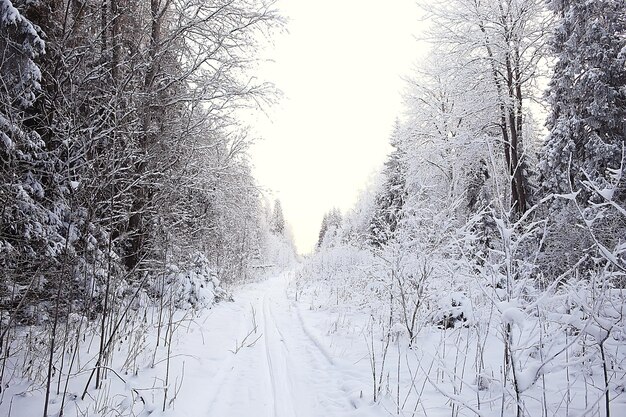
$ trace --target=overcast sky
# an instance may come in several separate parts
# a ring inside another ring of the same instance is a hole
[[[251,151],[258,183],[273,191],[271,198],[280,198],[287,222],[291,225],[299,252],[308,253],[315,244],[323,214],[334,206],[345,212],[352,207],[359,193],[373,173],[379,169],[389,151],[388,139],[395,119],[401,112],[402,76],[407,75],[422,52],[413,36],[419,32],[418,10],[414,0],[390,0],[385,2],[369,0],[278,0],[278,8],[289,20],[286,33],[275,38],[275,45],[266,49],[264,55],[274,60],[261,66],[260,75],[275,83],[285,93],[282,101],[254,123],[254,133],[263,138]]]

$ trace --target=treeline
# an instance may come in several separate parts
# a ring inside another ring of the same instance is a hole
[[[0,96],[2,134],[0,176],[0,265],[3,277],[0,290],[2,311],[20,311],[20,320],[37,320],[18,303],[57,302],[56,293],[72,292],[63,302],[76,303],[75,309],[84,307],[85,300],[114,276],[136,282],[168,263],[184,263],[196,250],[204,254],[226,282],[245,275],[254,259],[263,256],[262,203],[247,160],[248,137],[235,118],[235,109],[271,98],[271,88],[250,76],[246,69],[253,63],[256,41],[281,21],[265,2],[180,0],[26,1],[3,0],[0,5],[2,62],[0,68],[3,80]]]
[[[528,227],[542,225],[527,250],[536,250],[536,277],[549,283],[565,274],[588,273],[610,258],[614,267],[623,272],[626,195],[623,176],[626,140],[626,40],[626,14],[618,1],[551,3],[529,0],[476,2],[472,0],[425,4],[424,9],[433,25],[426,37],[431,43],[431,53],[419,66],[416,75],[408,79],[405,97],[406,114],[400,115],[390,139],[393,149],[386,162],[378,183],[365,193],[353,211],[344,220],[334,209],[324,216],[317,247],[321,247],[328,230],[344,229],[330,245],[343,241],[359,241],[377,250],[399,240],[416,240],[425,233],[436,235],[466,228],[476,235],[474,255],[484,263],[500,232],[494,218],[500,218],[511,226]]]
[[[626,302],[622,293],[626,282],[626,69],[626,9],[621,1],[456,0],[445,2],[425,2],[423,7],[431,27],[425,37],[431,44],[431,52],[407,83],[405,99],[406,114],[400,115],[391,137],[392,150],[377,182],[364,193],[354,209],[342,218],[331,212],[325,216],[316,253],[300,275],[299,289],[306,281],[324,280],[334,293],[329,302],[370,306],[388,347],[393,323],[399,323],[408,335],[408,345],[419,351],[418,336],[432,326],[447,329],[469,326],[468,343],[477,345],[462,355],[474,364],[475,379],[468,388],[479,393],[473,398],[450,397],[453,410],[481,406],[481,393],[496,395],[480,384],[488,378],[504,391],[501,412],[523,415],[555,415],[563,404],[574,407],[573,387],[600,387],[596,400],[587,398],[579,410],[591,408],[600,415],[611,415],[611,401],[622,394],[614,387],[624,375],[622,340]],[[463,389],[464,370],[446,368],[448,357],[430,367],[454,378],[454,394]],[[498,369],[483,352],[495,333],[504,358]],[[596,377],[583,381],[569,380],[570,372],[592,372]],[[581,351],[589,353],[579,369],[567,360]],[[559,393],[545,395],[549,381],[563,388]]]
[[[20,375],[36,380],[47,379],[46,408],[53,374],[74,375],[68,356],[77,350],[80,336],[97,317],[99,325],[93,329],[101,345],[97,356],[95,386],[99,387],[101,368],[109,363],[122,323],[130,324],[129,312],[145,305],[145,296],[159,301],[160,307],[195,304],[200,292],[212,289],[211,297],[219,295],[218,284],[248,279],[258,265],[266,265],[272,238],[264,201],[253,178],[247,154],[250,139],[236,116],[239,109],[273,100],[274,89],[251,75],[257,44],[283,23],[268,0],[52,0],[48,1],[0,0],[0,312],[0,374],[3,386],[10,386],[10,375]],[[38,345],[45,352],[47,373],[33,375],[16,360],[41,355],[19,348]],[[44,325],[51,331],[25,344],[17,325]],[[68,324],[79,316],[81,325],[75,328]],[[174,287],[174,280],[189,281]],[[165,325],[160,314],[157,326]]]

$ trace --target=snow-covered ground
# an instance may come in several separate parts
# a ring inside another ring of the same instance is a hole
[[[326,348],[330,356],[350,365],[360,384],[364,398],[371,402],[376,390],[378,411],[385,415],[443,417],[468,416],[500,417],[521,415],[527,417],[578,416],[605,416],[604,385],[597,347],[590,342],[585,348],[574,344],[575,332],[544,335],[546,349],[558,350],[565,342],[569,343],[567,351],[542,365],[543,372],[539,372],[537,364],[540,358],[540,350],[532,341],[536,325],[531,317],[526,318],[528,328],[518,322],[513,339],[514,354],[518,361],[517,377],[520,390],[518,402],[510,377],[503,378],[504,354],[501,319],[497,310],[482,312],[492,317],[465,326],[460,324],[446,329],[427,323],[421,326],[412,347],[408,346],[407,331],[397,324],[389,323],[389,312],[373,293],[371,302],[360,306],[344,300],[341,279],[336,277],[298,286],[293,283],[289,286],[290,297],[295,298],[297,288],[299,312],[310,330]],[[626,406],[623,340],[617,332],[606,344],[611,416],[626,416]],[[507,309],[502,315],[502,320],[508,319],[510,315]],[[352,292],[359,293],[358,289],[352,287]],[[521,408],[520,415],[517,411],[518,403]]]
[[[387,415],[378,408],[359,398],[361,382],[367,383],[367,377],[330,354],[329,350],[303,322],[299,306],[287,297],[288,278],[285,274],[264,282],[250,285],[236,294],[236,302],[216,306],[208,315],[203,325],[206,330],[205,339],[186,340],[181,352],[195,357],[192,376],[188,373],[172,415],[181,416],[266,416],[289,417],[346,416],[368,416]]]
[[[234,302],[222,302],[192,315],[183,311],[176,312],[172,320],[178,323],[171,345],[158,343],[155,328],[148,326],[140,335],[148,348],[138,351],[133,347],[133,335],[117,349],[102,387],[97,390],[91,385],[84,400],[80,398],[95,360],[97,340],[85,336],[76,372],[69,378],[63,416],[94,416],[108,415],[193,417],[197,416],[238,417],[272,416],[279,417],[390,416],[499,416],[516,415],[509,387],[498,385],[498,374],[502,361],[502,346],[496,333],[484,340],[483,380],[477,382],[474,371],[477,345],[476,329],[461,326],[453,329],[423,328],[411,349],[401,328],[387,332],[375,312],[327,300],[324,295],[330,283],[299,292],[291,274],[285,273],[264,281],[245,285],[234,292]],[[524,416],[602,416],[601,384],[578,384],[582,380],[599,379],[600,375],[590,369],[556,372],[537,382],[523,394]],[[4,377],[11,382],[2,392],[0,416],[27,417],[42,415],[45,389],[24,379],[6,377],[12,372],[9,365]],[[620,380],[612,380],[612,416],[626,415],[626,398],[618,393]],[[58,416],[62,395],[53,395],[49,415]],[[55,375],[52,392],[56,393],[58,379]],[[65,378],[58,378],[62,392]],[[10,363],[23,366],[17,359]],[[613,369],[614,378],[621,374]]]
[[[193,317],[177,311],[175,319],[180,323],[171,345],[168,382],[164,382],[169,348],[160,343],[155,352],[151,349],[136,353],[132,359],[136,364],[136,374],[121,371],[131,355],[125,351],[124,343],[118,352],[100,390],[91,386],[84,400],[79,399],[98,351],[85,345],[81,349],[80,370],[70,378],[64,408],[64,416],[139,415],[241,417],[253,416],[300,417],[335,416],[372,416],[387,415],[383,408],[374,404],[365,393],[369,383],[367,371],[342,360],[342,356],[325,345],[303,319],[303,307],[287,297],[288,275],[284,274],[262,282],[246,285],[234,293],[235,302],[221,302]],[[26,380],[13,377],[0,402],[0,416],[29,417],[41,415],[44,401],[44,388]],[[62,395],[53,395],[49,415],[57,415],[62,401]],[[154,342],[157,336],[149,329],[143,337]],[[97,346],[97,340],[87,337],[84,344]],[[169,389],[164,400],[164,386]],[[55,376],[53,391],[57,392]],[[61,391],[66,380],[62,377]],[[326,319],[316,323],[323,326]]]

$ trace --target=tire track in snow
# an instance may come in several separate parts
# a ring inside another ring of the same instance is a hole
[[[292,371],[299,370],[306,362],[299,362],[294,366],[292,354],[289,347],[290,343],[283,333],[276,319],[272,303],[268,303],[268,309],[271,320],[276,333],[279,337],[284,349],[282,357],[285,365],[283,375],[289,389],[289,395],[291,408],[294,416],[299,415],[310,416],[310,406],[308,409],[306,405],[310,405],[306,399],[301,397],[300,393],[305,391],[301,391],[302,385],[302,375],[297,376]],[[295,347],[294,354],[298,353],[298,344],[291,347]]]
[[[272,407],[274,417],[278,416],[277,408],[276,387],[276,383],[273,371],[273,367],[268,338],[268,324],[267,317],[265,309],[266,303],[266,298],[264,298],[263,301],[262,311],[264,324],[264,341],[266,357],[267,365],[268,375],[270,382],[270,386],[272,394]]]
[[[284,336],[277,323],[271,304],[269,306],[269,310],[270,316],[272,320],[273,325],[280,337],[280,341],[281,341],[285,349],[289,352],[289,347]]]
[[[288,353],[284,357],[286,364],[286,370],[285,374],[292,388],[291,393],[297,406],[298,414],[302,417],[330,417],[344,414],[345,413],[336,414],[337,409],[347,410],[342,406],[342,398],[329,394],[328,387],[333,385],[333,377],[328,374],[326,359],[322,359],[317,349],[302,331],[287,302],[278,304],[269,304],[269,311],[278,334],[282,339],[284,347]],[[276,314],[280,315],[281,321],[277,320]],[[275,313],[275,307],[279,308],[279,313]],[[281,302],[287,299],[280,297]]]
[[[289,364],[296,360],[297,366],[293,368],[300,372],[296,382],[300,382],[300,388],[306,388],[300,391],[308,393],[298,400],[298,406],[308,402],[309,409],[303,409],[306,415],[313,417],[345,415],[357,407],[350,398],[350,390],[346,388],[344,370],[337,362],[306,324],[297,305],[289,301],[286,287],[278,297],[281,302],[269,304],[269,309],[275,323],[277,332],[282,335],[287,349],[291,348],[293,353],[285,358]],[[274,306],[279,309],[281,321],[276,319]]]
[[[263,284],[250,296],[239,300],[239,334],[247,334],[249,315],[240,313],[248,310],[250,304],[258,313],[258,322],[262,335],[258,343],[243,348],[238,354],[229,355],[213,374],[209,398],[208,417],[248,417],[252,416],[269,417],[331,417],[352,415],[355,408],[359,408],[357,380],[351,367],[333,356],[304,320],[306,316],[298,304],[289,301],[284,287],[287,283],[282,279],[274,279]]]
[[[302,315],[301,310],[298,304],[292,301],[291,304],[292,308],[296,309],[300,330],[305,334],[307,339],[311,342],[307,346],[314,346],[317,352],[321,354],[327,363],[329,373],[335,374],[340,376],[339,380],[343,381],[339,388],[343,393],[344,398],[353,409],[359,408],[351,394],[351,387],[360,386],[358,375],[355,375],[351,369],[345,365],[337,361],[315,334],[307,325]],[[311,355],[315,357],[314,353],[309,351]]]
[[[231,381],[233,377],[234,373],[233,371],[235,368],[233,359],[229,359],[225,365],[221,367],[216,374],[215,378],[218,382],[217,383],[217,389],[215,389],[210,397],[210,400],[208,404],[208,412],[210,416],[212,411],[219,400],[224,387],[232,385]]]

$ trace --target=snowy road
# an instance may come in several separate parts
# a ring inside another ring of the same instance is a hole
[[[246,417],[251,416],[292,417],[372,416],[386,415],[360,401],[354,387],[367,382],[368,375],[361,375],[343,363],[339,364],[306,326],[295,302],[289,300],[286,294],[287,280],[284,276],[248,287],[237,295],[235,303],[223,303],[214,307],[202,326],[201,339],[198,332],[190,333],[181,344],[184,351],[181,355],[195,357],[191,372],[187,372],[175,403],[173,415]]]

